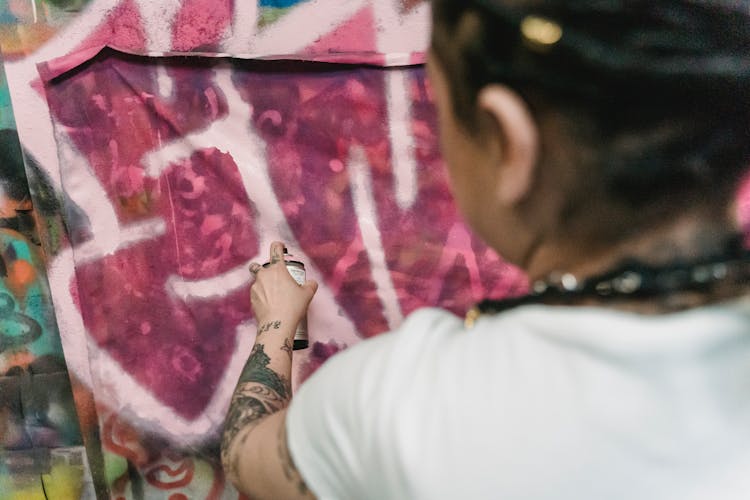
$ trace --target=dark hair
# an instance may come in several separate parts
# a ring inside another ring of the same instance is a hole
[[[488,83],[501,82],[516,88],[534,108],[534,96],[591,119],[596,136],[593,140],[605,146],[598,162],[609,193],[635,206],[666,194],[720,188],[725,192],[735,186],[750,160],[750,0],[729,1],[675,0],[508,0],[434,0],[433,5],[435,28],[433,46],[448,75],[456,117],[468,131],[477,131],[476,95]],[[559,28],[559,38],[545,45],[524,33],[522,27],[530,18],[539,19]],[[471,12],[476,15],[469,31],[462,24]]]

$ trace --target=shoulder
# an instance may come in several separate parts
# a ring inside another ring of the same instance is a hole
[[[384,361],[388,357],[390,365],[394,361],[393,357],[406,356],[405,350],[421,350],[430,345],[437,345],[451,337],[462,333],[464,329],[462,319],[449,312],[436,308],[422,308],[409,315],[397,329],[362,341],[337,354],[323,365],[314,376],[330,370],[340,371],[343,365],[355,365],[359,373],[365,368]]]
[[[289,449],[300,472],[309,486],[319,498],[366,498],[374,492],[379,492],[376,498],[398,498],[399,481],[394,481],[390,456],[394,448],[390,442],[394,436],[391,425],[404,392],[399,388],[410,379],[420,358],[433,349],[426,349],[425,345],[438,345],[462,329],[462,319],[439,309],[421,309],[409,315],[398,329],[363,341],[335,355],[302,384],[292,400],[287,416],[287,424]],[[385,476],[376,475],[377,470],[381,471]]]
[[[463,329],[463,321],[453,314],[437,308],[424,308],[415,311],[405,318],[404,322],[395,330],[364,340],[338,353],[328,360],[306,381],[301,385],[295,399],[315,400],[320,398],[331,399],[336,398],[336,388],[340,389],[343,398],[347,389],[361,395],[376,389],[372,386],[383,387],[389,380],[388,374],[395,374],[407,369],[420,357],[444,344],[449,338],[461,333]],[[310,398],[306,397],[307,393],[314,393],[318,395]]]

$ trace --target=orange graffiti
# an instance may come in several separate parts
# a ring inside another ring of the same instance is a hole
[[[170,489],[182,487],[187,485],[192,481],[194,473],[194,461],[190,458],[183,458],[179,464],[175,468],[163,463],[156,466],[145,474],[149,483],[161,489]]]
[[[31,263],[25,260],[14,260],[8,267],[8,275],[5,283],[9,290],[22,302],[25,298],[29,287],[33,284],[36,279],[37,273],[35,269]]]
[[[139,467],[145,464],[149,461],[148,452],[140,445],[138,433],[135,430],[118,419],[116,415],[111,415],[104,420],[101,436],[104,446],[109,450],[125,458],[135,465]]]

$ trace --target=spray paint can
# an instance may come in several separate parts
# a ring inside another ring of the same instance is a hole
[[[301,261],[289,259],[292,257],[284,248],[284,260],[288,271],[297,283],[301,285],[306,281],[306,273],[304,264]],[[298,350],[307,348],[309,343],[308,339],[307,322],[307,312],[305,314],[297,326],[293,340],[293,350]],[[262,267],[268,267],[271,262],[264,263]]]

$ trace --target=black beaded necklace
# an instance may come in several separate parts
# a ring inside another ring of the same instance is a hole
[[[695,260],[678,260],[667,265],[653,266],[634,259],[625,259],[611,271],[579,281],[572,273],[554,273],[544,280],[537,281],[532,284],[530,293],[521,297],[506,299],[485,299],[478,303],[466,313],[465,323],[469,328],[481,314],[494,314],[522,305],[551,302],[558,304],[571,303],[580,298],[593,298],[603,301],[612,301],[626,299],[645,299],[661,297],[680,292],[708,292],[719,283],[750,284],[750,249],[744,248],[742,235],[737,235],[729,240],[723,252],[709,257]]]

